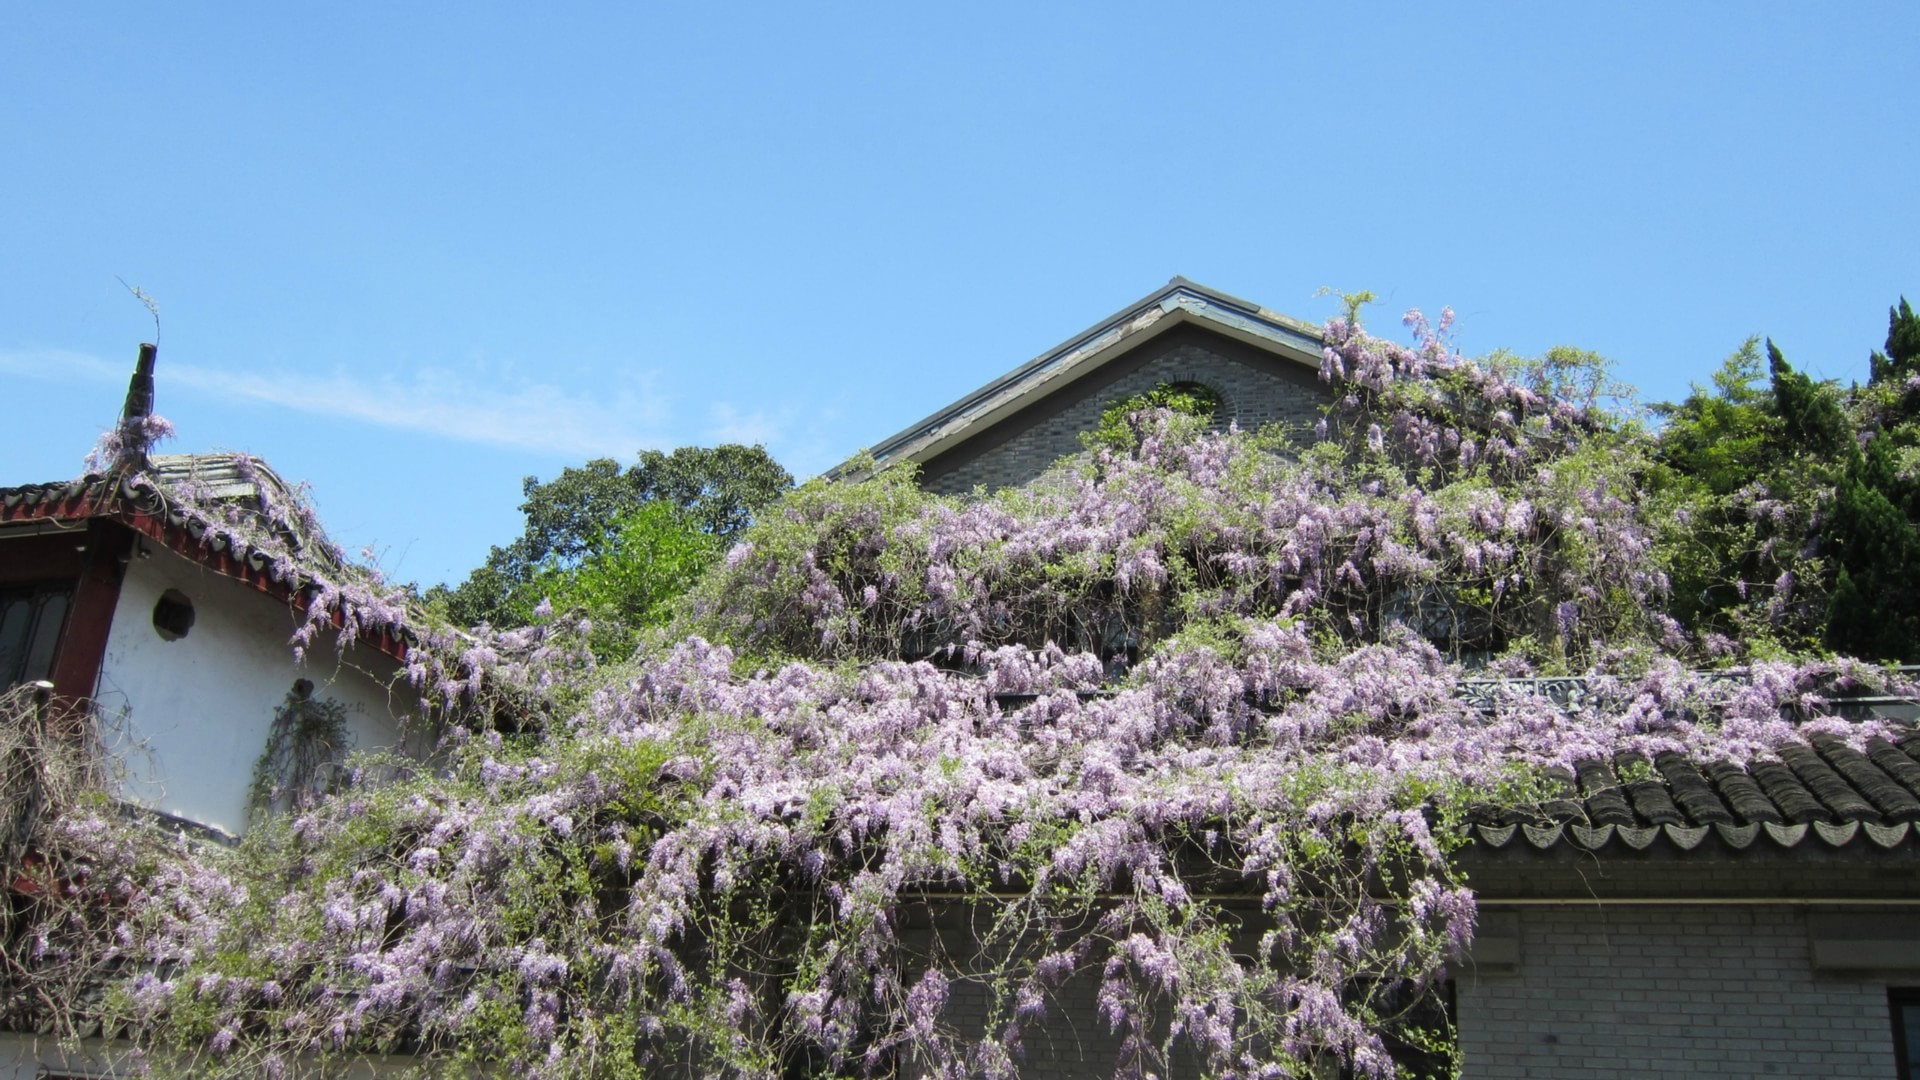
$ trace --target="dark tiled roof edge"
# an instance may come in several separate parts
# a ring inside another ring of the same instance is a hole
[[[182,511],[178,495],[147,477],[112,474],[90,474],[73,480],[0,488],[0,527],[38,523],[74,523],[97,517],[115,520],[184,557],[265,593],[303,604],[329,577],[336,581],[353,571],[336,556],[325,536],[278,535],[287,550],[281,554],[234,536],[231,530]],[[367,644],[398,659],[406,659],[406,636],[383,632],[361,636]],[[263,470],[267,483],[278,486],[278,495],[287,496],[288,488],[269,470]]]
[[[1772,848],[1890,850],[1904,846],[1920,849],[1920,732],[1908,732],[1896,742],[1874,736],[1863,753],[1831,735],[1815,735],[1808,744],[1782,747],[1777,756],[1743,766],[1724,761],[1703,764],[1675,753],[1660,754],[1653,762],[1636,755],[1580,763],[1576,771],[1550,770],[1549,777],[1560,796],[1531,807],[1478,806],[1470,815],[1469,834],[1476,844],[1495,851],[1549,850],[1563,845],[1591,852],[1643,851],[1658,845],[1690,853],[1712,835],[1733,851]]]

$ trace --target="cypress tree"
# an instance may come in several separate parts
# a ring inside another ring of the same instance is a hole
[[[1840,651],[1878,660],[1911,660],[1920,639],[1920,620],[1915,617],[1915,601],[1920,598],[1920,544],[1909,516],[1868,480],[1869,467],[1862,456],[1837,486],[1826,540],[1837,567],[1834,592],[1829,605],[1826,638],[1828,646]]]
[[[1920,359],[1920,319],[1916,317],[1906,298],[1902,297],[1897,306],[1889,308],[1889,330],[1884,353],[1874,351],[1870,358],[1871,382],[1876,384],[1905,377],[1915,372],[1916,359]]]
[[[1823,553],[1835,564],[1834,588],[1827,612],[1826,642],[1833,649],[1875,659],[1905,661],[1920,659],[1920,499],[1920,485],[1901,464],[1902,449],[1914,445],[1916,432],[1910,427],[1913,395],[1897,394],[1876,417],[1871,411],[1861,417],[1870,439],[1863,451],[1849,445],[1846,468],[1835,486],[1829,519],[1820,539]],[[1870,387],[1902,382],[1920,372],[1920,322],[1904,297],[1890,311],[1886,351],[1871,355]],[[1802,406],[1802,415],[1815,416],[1819,406]],[[1788,387],[1787,398],[1795,398],[1800,388]],[[1812,418],[1809,423],[1818,427],[1826,421]],[[1776,389],[1783,383],[1776,371]]]
[[[1801,450],[1824,460],[1836,460],[1854,447],[1852,430],[1836,396],[1827,385],[1814,383],[1808,376],[1793,369],[1772,341],[1768,339],[1767,346],[1776,413],[1781,418],[1789,448]]]

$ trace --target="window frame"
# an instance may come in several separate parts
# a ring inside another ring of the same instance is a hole
[[[1907,1041],[1908,1017],[1911,1012],[1916,1027],[1920,1027],[1920,987],[1888,987],[1889,1018],[1892,1030],[1894,1058],[1898,1077],[1903,1080],[1920,1077],[1920,1057],[1916,1057],[1920,1046],[1910,1046]]]
[[[0,619],[8,606],[23,599],[29,606],[29,622],[22,640],[22,648],[11,669],[0,671],[0,691],[30,681],[51,679],[58,667],[67,624],[72,615],[78,582],[72,579],[54,579],[0,583]],[[61,608],[50,626],[46,624],[47,604],[57,598]],[[36,674],[33,664],[36,653],[44,650],[44,656]]]

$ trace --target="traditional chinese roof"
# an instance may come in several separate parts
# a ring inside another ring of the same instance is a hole
[[[1690,852],[1705,845],[1720,850],[1812,847],[1920,848],[1920,731],[1911,731],[1894,740],[1869,738],[1863,752],[1830,735],[1814,735],[1810,745],[1782,746],[1774,756],[1742,766],[1727,761],[1700,762],[1672,752],[1649,758],[1626,754],[1612,761],[1590,761],[1551,774],[1560,796],[1537,806],[1522,808],[1485,807],[1477,812],[1471,830],[1476,843],[1492,850],[1552,849],[1563,845],[1594,852],[1644,850],[1659,844]]]
[[[152,455],[147,471],[159,482],[170,487],[196,485],[210,497],[221,500],[243,500],[262,510],[270,499],[285,502],[296,498],[293,489],[265,461],[232,453]]]
[[[1177,276],[1166,285],[1048,351],[871,447],[875,463],[925,462],[1043,398],[1069,386],[1144,343],[1183,325],[1198,325],[1318,371],[1323,347],[1320,331],[1312,325]]]
[[[76,525],[94,519],[111,519],[201,565],[303,608],[312,591],[339,584],[340,577],[351,572],[315,520],[299,518],[297,493],[263,462],[234,454],[155,455],[143,471],[91,474],[71,480],[0,488],[0,537],[12,525]],[[405,643],[384,633],[371,638],[375,647],[396,657],[405,657]]]
[[[166,490],[191,491],[213,501],[246,505],[256,512],[264,512],[270,503],[291,503],[297,498],[292,488],[265,461],[232,453],[154,455],[141,474]],[[95,515],[94,509],[111,496],[114,486],[108,474],[92,473],[75,479],[26,484],[0,488],[0,522],[34,519],[82,519]],[[119,485],[129,491],[141,487],[136,476],[125,476]]]
[[[229,453],[155,456],[146,470],[131,474],[90,474],[76,479],[0,488],[0,526],[24,522],[78,522],[97,517],[117,518],[145,533],[150,525],[187,531],[197,547],[211,552],[271,559],[266,543],[249,543],[232,530],[209,529],[210,515],[189,513],[189,502],[223,511],[230,509],[271,533],[273,540],[304,560],[316,559],[330,571],[341,567],[336,550],[316,525],[295,530],[274,519],[271,509],[297,505],[296,493],[265,462]],[[205,562],[191,550],[181,553]]]

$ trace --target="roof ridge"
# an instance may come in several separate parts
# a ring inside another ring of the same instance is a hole
[[[1264,339],[1275,347],[1307,356],[1317,365],[1321,345],[1320,328],[1176,274],[1165,284],[980,387],[872,445],[868,451],[877,464],[910,458],[953,435],[961,435],[973,417],[1026,395],[1057,375],[1073,369],[1136,333],[1178,324],[1163,321],[1170,315],[1207,321],[1220,331],[1246,339]],[[833,477],[848,476],[850,461],[827,471]]]

